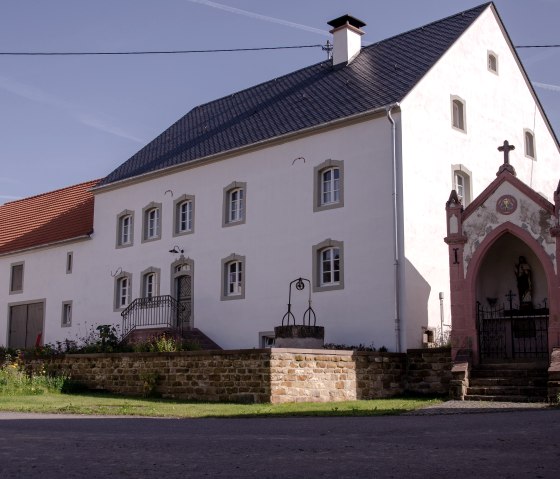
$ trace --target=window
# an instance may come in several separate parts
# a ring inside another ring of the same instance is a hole
[[[472,175],[471,171],[463,165],[459,164],[460,165],[452,165],[452,187],[456,192],[459,199],[464,207],[470,203],[472,196],[472,183],[471,179]]]
[[[64,301],[62,304],[62,311],[61,326],[64,327],[70,327],[72,322],[72,301]]]
[[[23,293],[23,284],[24,264],[23,262],[20,262],[11,264],[10,284],[10,288],[9,292],[10,294]]]
[[[238,299],[243,299],[245,296],[245,257],[233,254],[222,260],[222,287],[221,300]]]
[[[246,183],[237,181],[232,183],[224,188],[223,207],[223,217],[222,226],[230,226],[245,223],[246,215]]]
[[[525,156],[529,158],[534,159],[536,158],[535,151],[535,146],[534,135],[532,131],[525,128],[524,133]]]
[[[72,252],[68,252],[67,254],[66,261],[66,274],[70,274],[72,273],[73,265],[73,254]]]
[[[114,310],[119,311],[125,309],[130,302],[131,292],[131,274],[126,272],[121,272],[115,279],[115,289]]]
[[[140,296],[146,298],[150,298],[159,295],[159,285],[160,269],[151,267],[141,273],[142,282],[141,287]]]
[[[488,51],[487,64],[488,70],[492,72],[497,74],[498,72],[498,56],[494,52]]]
[[[454,96],[451,97],[452,121],[452,126],[456,129],[466,132],[466,113],[465,102],[461,98]]]
[[[116,243],[117,248],[132,246],[133,242],[133,235],[134,215],[133,211],[125,210],[118,215],[117,214]]]
[[[173,235],[175,236],[192,233],[194,232],[194,196],[188,195],[183,195],[174,202],[174,231]]]
[[[150,241],[157,240],[161,238],[161,204],[152,202],[147,206],[143,210],[143,236],[142,241],[145,242]]]
[[[343,162],[329,159],[314,168],[314,212],[328,209],[342,207],[344,202],[344,186],[343,188],[344,173]]]
[[[313,292],[324,291],[344,288],[344,277],[343,270],[344,266],[343,255],[343,242],[328,239],[317,245],[313,246]]]
[[[270,348],[274,347],[275,343],[275,332],[273,331],[265,331],[263,332],[259,332],[259,346],[261,349]]]

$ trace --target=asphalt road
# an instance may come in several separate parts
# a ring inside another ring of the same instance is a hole
[[[0,413],[0,478],[195,478],[210,477],[233,478],[521,478],[560,478],[560,410],[534,410],[530,411],[414,416],[351,418],[198,419],[99,418],[72,416],[44,416]]]

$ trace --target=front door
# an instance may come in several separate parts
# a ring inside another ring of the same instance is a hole
[[[177,277],[175,281],[176,285],[176,298],[179,304],[178,311],[177,310],[178,327],[182,329],[192,329],[193,326],[192,321],[192,278],[190,275],[186,274]]]
[[[42,341],[44,313],[44,304],[41,302],[37,303],[33,303],[10,306],[10,321],[8,346],[13,349],[24,348],[30,348],[40,345]]]

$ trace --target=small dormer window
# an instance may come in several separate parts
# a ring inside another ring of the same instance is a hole
[[[488,54],[487,60],[487,64],[488,70],[492,72],[497,74],[498,72],[498,55],[493,52],[489,51]]]
[[[534,159],[536,158],[535,145],[534,133],[530,130],[525,128],[524,133],[524,140],[525,156],[529,158]]]

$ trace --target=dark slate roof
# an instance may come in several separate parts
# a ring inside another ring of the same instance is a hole
[[[196,107],[107,176],[100,186],[231,150],[385,106],[402,100],[451,46],[491,3],[488,3],[365,47],[353,62],[340,68],[333,68],[330,60],[316,64],[203,105]]]

